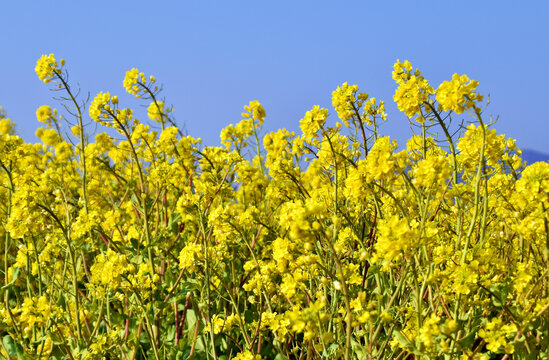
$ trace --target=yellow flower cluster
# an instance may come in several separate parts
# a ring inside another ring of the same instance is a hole
[[[397,215],[383,221],[378,225],[379,237],[376,247],[377,256],[389,262],[396,261],[403,254],[410,256],[417,249],[421,243],[420,239],[420,235],[417,229],[418,224],[414,222],[411,224],[405,219],[399,219]]]
[[[332,104],[338,114],[341,121],[348,127],[351,118],[355,123],[357,120],[361,128],[365,125],[363,124],[376,126],[375,121],[377,115],[379,115],[382,120],[386,120],[385,105],[384,100],[376,104],[376,100],[374,97],[370,98],[368,93],[358,93],[358,85],[350,85],[344,83],[332,93]],[[376,128],[373,132],[377,132]]]
[[[338,114],[339,118],[349,127],[349,120],[355,113],[355,108],[353,108],[355,102],[357,98],[363,100],[364,96],[362,95],[356,95],[358,89],[358,85],[349,85],[345,82],[335,90],[332,94],[332,105],[335,109]]]
[[[466,110],[475,106],[476,102],[479,102],[483,100],[483,96],[475,92],[478,85],[478,81],[470,81],[467,75],[462,75],[454,74],[451,81],[443,81],[436,91],[436,99],[439,103],[443,111],[453,111],[459,114]]]
[[[105,254],[99,254],[96,258],[94,264],[90,270],[92,275],[90,281],[94,285],[94,289],[99,290],[103,295],[106,290],[116,291],[121,287],[124,281],[124,277],[130,273],[135,272],[134,266],[128,262],[126,256],[118,253],[109,248]]]
[[[41,327],[46,326],[47,322],[51,320],[52,314],[55,309],[56,308],[49,303],[49,300],[45,295],[37,298],[25,298],[21,308],[20,317],[19,321],[21,322],[23,333],[26,337],[30,337],[32,332],[35,327]]]
[[[61,72],[61,69],[57,63],[55,59],[54,54],[47,55],[42,55],[38,60],[35,69],[35,71],[39,79],[45,83],[49,83],[53,78]],[[61,66],[64,66],[65,62],[62,58],[60,61]]]
[[[305,116],[300,122],[300,128],[303,134],[303,140],[310,142],[314,137],[318,137],[318,131],[321,130],[325,123],[328,116],[328,110],[315,105],[312,110],[306,112]]]
[[[147,80],[143,72],[139,72],[137,68],[132,68],[131,70],[127,71],[125,77],[123,81],[123,85],[127,92],[136,96],[143,90],[138,84],[146,84]]]
[[[149,118],[153,121],[160,123],[164,123],[165,122],[164,117],[168,110],[165,106],[164,102],[162,101],[156,102],[152,101],[147,110],[147,114]]]
[[[35,134],[44,144],[45,145],[50,146],[54,146],[61,142],[62,140],[56,129],[49,129],[41,127],[42,128],[38,128]]]
[[[250,118],[257,121],[257,124],[254,124],[256,127],[263,124],[266,114],[266,113],[263,107],[257,100],[253,100],[247,105],[243,108],[247,111],[241,114],[245,118]]]
[[[232,146],[238,151],[244,148],[248,145],[247,141],[249,137],[253,135],[253,119],[244,119],[235,125],[230,125],[222,129],[220,135],[221,143],[228,148]]]
[[[115,128],[119,133],[124,134],[128,125],[132,123],[133,119],[133,109],[122,109],[118,108],[118,96],[111,96],[109,92],[104,93],[100,92],[95,97],[89,107],[89,116],[94,120],[104,126]]]
[[[445,156],[440,155],[438,156],[431,156],[426,159],[423,159],[417,162],[416,166],[411,171],[414,185],[418,187],[423,187],[427,192],[431,189],[443,189],[451,175],[451,169],[448,160]]]
[[[247,350],[237,354],[236,356],[231,359],[236,360],[260,360],[262,359],[261,355],[256,354],[255,356],[251,351]]]
[[[103,125],[108,126],[108,123],[104,120],[109,118],[109,112],[112,112],[113,110],[109,104],[111,100],[111,96],[109,92],[105,93],[101,92],[96,95],[91,104],[89,108],[89,116],[94,120],[99,122]]]
[[[5,113],[3,110],[1,106],[0,107],[0,135],[6,136],[10,134],[13,130],[13,125],[14,125],[8,117],[7,119]]]
[[[423,77],[418,69],[412,72],[413,69],[411,63],[407,60],[402,63],[398,60],[394,65],[393,78],[398,85],[393,98],[397,105],[400,111],[404,112],[409,118],[411,118],[419,114],[420,116],[416,119],[420,122],[423,122],[424,120],[421,110],[422,105],[429,100],[429,96],[435,92],[427,80]]]
[[[36,112],[37,120],[42,123],[49,124],[51,123],[51,118],[52,120],[53,115],[51,107],[47,105],[43,105],[38,108]],[[54,112],[56,113],[56,111],[54,108]]]
[[[479,332],[479,336],[487,342],[487,349],[495,353],[504,352],[511,355],[514,351],[514,345],[508,342],[508,338],[514,337],[518,330],[516,324],[503,324],[502,319],[498,318],[494,318],[486,323],[485,329],[481,329]]]

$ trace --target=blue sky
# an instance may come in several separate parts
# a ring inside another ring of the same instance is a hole
[[[500,117],[496,130],[518,140],[519,146],[549,153],[549,121],[546,109],[549,97],[548,44],[549,26],[546,17],[549,12],[549,1],[481,1],[270,1],[85,1],[27,2],[0,2],[1,33],[0,104],[17,124],[17,132],[27,140],[35,141],[34,132],[39,125],[35,116],[36,107],[46,104],[61,108],[52,98],[50,87],[40,82],[33,71],[40,54],[54,53],[56,58],[66,58],[71,83],[80,85],[83,97],[102,91],[120,95],[121,105],[136,108],[138,118],[145,120],[145,106],[125,93],[122,84],[125,72],[133,67],[153,75],[163,84],[166,101],[174,106],[176,119],[193,136],[203,138],[207,145],[219,144],[219,131],[228,124],[239,122],[242,109],[250,100],[260,100],[267,113],[264,131],[272,131],[282,127],[297,131],[303,114],[316,104],[326,107],[335,115],[331,105],[331,92],[343,82],[358,84],[361,90],[387,102],[388,120],[380,131],[398,140],[401,145],[411,134],[406,116],[398,111],[392,99],[396,87],[391,77],[393,63],[398,59],[411,61],[435,87],[455,73],[464,74],[480,82],[479,91],[491,97],[491,104],[485,113]]]

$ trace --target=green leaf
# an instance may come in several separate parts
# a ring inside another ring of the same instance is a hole
[[[33,341],[32,340],[32,344],[39,344],[46,340],[47,339],[47,335],[44,335],[39,338]]]
[[[191,309],[190,309],[188,310],[187,311],[186,317],[187,327],[187,332],[192,334],[192,332],[196,323],[197,319],[195,312]]]
[[[366,355],[362,347],[358,342],[353,339],[351,341],[351,346],[353,351],[357,358],[362,359],[366,358]]]
[[[168,302],[171,303],[172,303],[182,298],[182,297],[186,297],[188,293],[192,291],[194,289],[187,288],[185,288],[173,295],[171,297]]]
[[[134,238],[130,238],[130,242],[133,250],[137,250],[138,248],[138,240]]]
[[[188,346],[182,350],[179,350],[176,355],[176,360],[185,360],[189,358],[190,357],[191,347],[192,346]]]
[[[168,327],[166,334],[166,340],[167,342],[171,342],[174,341],[175,337],[176,328],[175,325],[172,324],[172,325]]]
[[[497,307],[502,307],[506,302],[509,291],[509,286],[505,284],[499,283],[495,283],[490,286],[490,291],[494,294],[491,298],[493,305]]]
[[[172,233],[177,234],[179,231],[179,222],[180,222],[182,218],[180,214],[178,213],[172,213],[170,216],[168,223],[168,227],[171,231]]]
[[[532,360],[538,359],[538,352],[536,346],[530,346],[530,353],[528,354],[525,347],[521,344],[515,344],[515,351],[513,355],[516,356],[517,359]]]
[[[6,289],[14,285],[18,277],[20,272],[20,268],[17,267],[13,269],[13,272],[12,281],[1,288],[2,290],[5,289]]]
[[[466,349],[471,349],[474,343],[476,336],[476,331],[473,331],[470,333],[458,340],[462,347]]]
[[[394,332],[394,334],[397,340],[401,346],[410,351],[414,351],[415,347],[413,345],[405,336],[400,330],[398,330]]]
[[[4,336],[2,341],[7,353],[10,357],[15,356],[20,360],[24,360],[25,359],[24,352],[22,348],[19,344],[16,344],[10,335],[5,335],[7,336]]]
[[[13,356],[17,356],[17,352],[15,344],[13,340],[10,335],[6,335],[3,339],[3,344],[5,348],[7,353],[10,357]]]

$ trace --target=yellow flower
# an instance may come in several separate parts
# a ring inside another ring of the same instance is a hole
[[[428,348],[433,346],[434,338],[440,334],[440,330],[438,325],[440,321],[440,317],[434,314],[430,314],[432,315],[424,321],[423,325],[419,331],[418,340],[424,344]]]
[[[108,92],[104,93],[100,92],[94,99],[90,105],[89,110],[89,116],[94,120],[103,124],[103,125],[110,126],[102,119],[109,119],[108,111],[112,111],[111,107],[108,104],[111,99],[110,93]]]
[[[328,110],[315,105],[312,110],[306,112],[304,118],[300,122],[300,127],[303,133],[304,140],[309,141],[314,137],[318,136],[317,132],[323,127],[328,115]]]
[[[508,340],[515,336],[518,330],[516,324],[507,324],[503,325],[503,321],[499,318],[493,318],[487,322],[484,329],[479,330],[478,335],[485,340],[487,344],[486,348],[495,353],[503,353],[511,354],[514,352],[514,348],[513,344],[508,343]]]
[[[421,75],[420,71],[416,69],[412,75],[412,65],[407,61],[401,63],[397,60],[394,66],[395,70],[393,73],[393,77],[399,86],[395,92],[393,98],[401,112],[402,110],[410,119],[416,115],[421,115],[421,106],[429,100],[429,95],[434,93],[433,89],[425,78]],[[418,117],[418,121],[423,121],[422,116]]]
[[[46,123],[47,124],[51,123],[51,119],[53,115],[51,107],[47,105],[44,105],[39,107],[36,111],[37,120],[42,123]]]
[[[123,81],[123,85],[128,93],[132,94],[137,96],[143,89],[139,86],[146,84],[146,80],[145,76],[143,72],[139,72],[137,68],[133,68],[125,73],[126,75]]]
[[[118,289],[123,283],[123,276],[135,270],[134,266],[128,262],[126,255],[120,254],[108,248],[104,254],[100,254],[96,257],[95,262],[90,269],[91,275],[91,282],[92,286],[97,286],[99,291],[101,286],[107,286],[114,291]]]
[[[38,128],[36,132],[36,136],[42,140],[45,146],[46,145],[54,146],[56,145],[63,140],[61,138],[55,129]]]
[[[155,101],[151,102],[147,110],[149,119],[159,123],[164,123],[167,122],[165,118],[168,111],[165,107],[164,101],[160,101],[154,102]]]
[[[415,227],[416,223],[411,223],[405,218],[401,219],[396,215],[392,215],[382,220],[381,220],[378,226],[379,238],[375,246],[376,252],[381,257],[389,262],[393,261],[403,254],[409,254],[420,245],[420,239],[418,230]]]
[[[8,118],[3,118],[5,119],[0,119],[0,135],[6,135],[10,134],[13,130],[14,126],[14,123]]]
[[[243,117],[247,118],[250,117],[254,120],[257,120],[257,124],[254,124],[256,127],[262,124],[263,124],[266,114],[265,111],[263,107],[257,100],[252,100],[248,105],[244,106],[244,109],[249,113],[242,113]]]
[[[60,73],[61,70],[58,65],[55,59],[53,53],[48,55],[42,55],[38,60],[35,69],[36,74],[38,75],[39,79],[46,83],[50,82],[56,74],[56,73]]]
[[[25,337],[30,337],[32,334],[32,330],[46,325],[56,308],[55,305],[51,306],[48,298],[44,295],[40,297],[25,298],[21,308],[20,320],[23,331]]]
[[[236,356],[231,359],[236,360],[261,360],[261,355],[258,354],[254,356],[253,353],[248,350],[246,350],[246,351],[238,353]]]
[[[189,243],[182,249],[179,255],[179,266],[181,269],[186,268],[192,273],[195,268],[197,264],[197,261],[201,252],[202,247],[198,244],[193,243]]]
[[[349,119],[355,115],[355,110],[359,108],[354,108],[356,99],[357,101],[356,93],[358,90],[358,85],[349,85],[345,82],[335,90],[332,94],[332,105],[336,110],[340,119],[344,122],[346,126],[349,126]]]
[[[436,99],[444,111],[453,111],[460,114],[467,109],[474,107],[477,101],[482,101],[483,96],[475,92],[475,90],[478,85],[478,81],[472,80],[470,81],[467,75],[462,75],[454,74],[451,81],[445,81],[440,85],[436,91]]]

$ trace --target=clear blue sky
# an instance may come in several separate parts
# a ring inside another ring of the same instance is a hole
[[[219,143],[219,131],[225,126],[239,121],[242,107],[251,100],[258,99],[267,111],[265,132],[284,127],[297,131],[304,113],[316,104],[329,108],[332,115],[331,92],[343,82],[358,84],[361,90],[387,102],[388,120],[381,131],[402,143],[410,134],[407,118],[397,110],[392,98],[396,87],[391,77],[392,66],[396,59],[408,59],[436,86],[456,72],[480,81],[479,92],[492,97],[487,113],[500,116],[497,130],[518,140],[519,146],[549,153],[549,125],[547,109],[549,102],[549,40],[549,1],[509,1],[157,1],[66,1],[44,2],[4,1],[0,3],[1,42],[0,104],[17,124],[18,133],[28,140],[35,141],[34,132],[39,125],[35,116],[36,107],[46,104],[61,108],[52,98],[49,86],[40,82],[33,71],[39,55],[52,53],[66,59],[72,85],[79,83],[84,95],[105,91],[120,95],[122,105],[135,106],[139,103],[123,92],[122,81],[126,70],[135,67],[147,74],[154,74],[163,86],[167,102],[175,107],[177,123],[184,124],[190,135],[203,138],[206,145]],[[137,117],[145,120],[144,109],[140,108]]]

